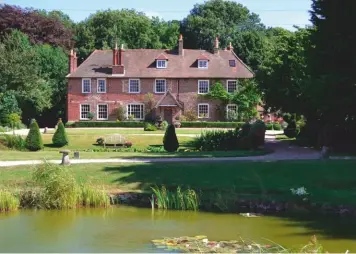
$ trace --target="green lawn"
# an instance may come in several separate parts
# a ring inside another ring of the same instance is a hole
[[[165,185],[169,187],[186,186],[205,192],[227,191],[237,194],[238,198],[260,198],[272,200],[287,200],[291,198],[290,189],[304,186],[311,195],[311,202],[351,205],[356,206],[356,161],[294,161],[272,162],[229,162],[189,163],[162,163],[140,164],[100,164],[74,165],[70,166],[79,180],[84,181],[90,180],[93,184],[104,184],[110,189],[130,191],[147,191],[151,185]],[[30,179],[33,166],[22,166],[18,167],[0,168],[0,186],[16,186],[21,187],[31,183]]]

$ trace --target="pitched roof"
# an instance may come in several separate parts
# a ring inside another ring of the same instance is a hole
[[[197,60],[209,60],[209,58],[204,54],[200,54],[200,56],[198,56]]]
[[[184,55],[178,55],[177,51],[173,50],[139,49],[127,49],[124,51],[123,62],[125,69],[125,74],[121,77],[134,78],[233,78],[252,78],[254,75],[252,71],[238,58],[234,52],[230,51],[219,50],[218,55],[209,51],[201,50],[184,49]],[[95,50],[75,71],[67,76],[71,78],[96,77],[112,77],[112,69],[113,55],[112,50]],[[157,69],[155,61],[160,54],[163,54],[169,58],[169,66],[165,69]],[[203,53],[209,60],[209,68],[205,69],[197,69],[197,59]],[[236,60],[236,67],[229,67],[229,60]]]
[[[155,108],[159,107],[160,106],[177,106],[181,108],[182,108],[182,106],[176,99],[168,89],[166,92],[157,103],[155,106]]]
[[[167,56],[162,53],[154,59],[158,60],[168,60]]]

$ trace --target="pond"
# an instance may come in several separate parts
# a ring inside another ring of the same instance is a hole
[[[233,240],[241,237],[259,242],[269,243],[264,238],[274,241],[284,246],[291,247],[306,244],[312,235],[316,234],[322,245],[330,252],[356,251],[355,230],[355,224],[353,219],[320,216],[313,218],[286,216],[282,218],[265,216],[256,218],[248,218],[233,214],[223,214],[165,211],[157,211],[153,213],[151,209],[143,209],[127,207],[105,209],[83,209],[64,211],[44,211],[24,210],[14,213],[0,214],[0,252],[159,252],[151,245],[151,240],[166,237],[205,235],[212,240]]]

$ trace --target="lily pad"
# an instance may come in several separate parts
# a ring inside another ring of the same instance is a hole
[[[199,235],[194,237],[196,238],[194,239],[201,240],[205,239],[208,237],[203,235]]]

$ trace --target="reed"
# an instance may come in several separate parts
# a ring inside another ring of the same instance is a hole
[[[106,207],[110,206],[110,199],[104,189],[96,189],[91,186],[88,184],[82,184],[80,188],[80,193],[78,198],[81,205],[85,207]]]
[[[19,207],[20,203],[18,198],[12,193],[6,190],[0,190],[0,212],[5,212],[16,211]]]
[[[178,186],[176,190],[174,191],[167,190],[165,186],[160,187],[156,186],[151,188],[153,192],[154,196],[151,201],[152,209],[156,203],[158,209],[164,209],[187,210],[191,210],[195,211],[199,210],[199,200],[198,196],[194,190],[190,189],[183,190]],[[155,200],[155,202],[152,201]]]

